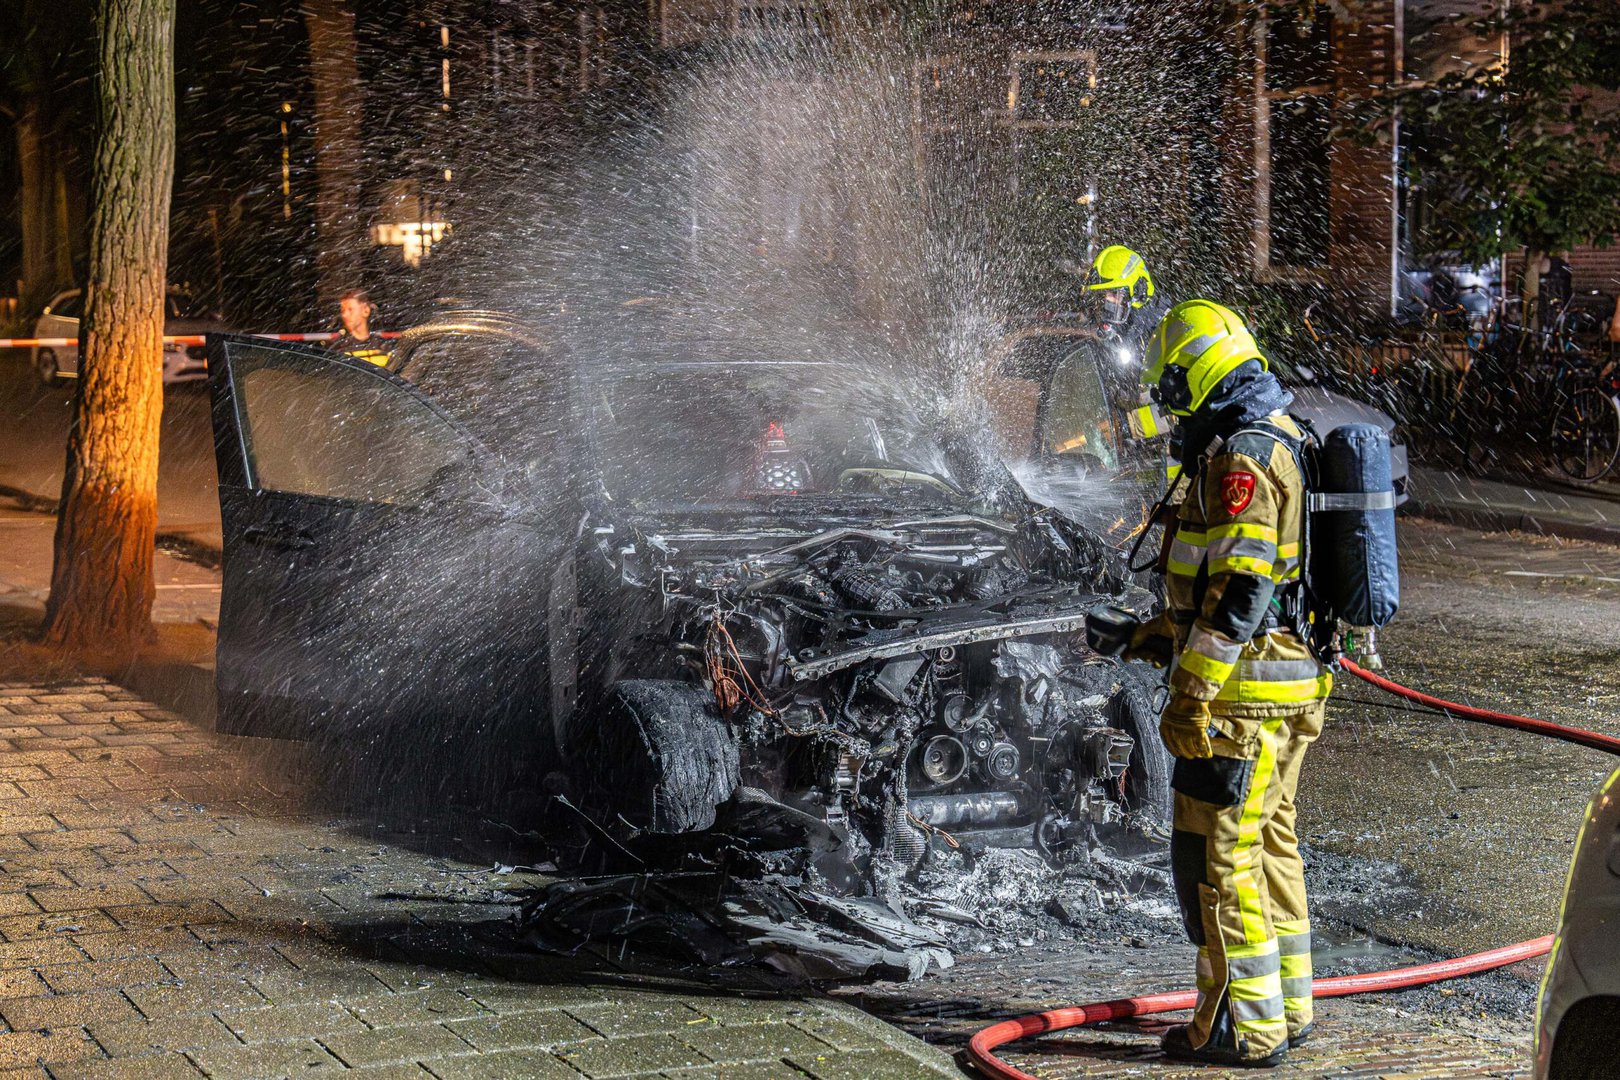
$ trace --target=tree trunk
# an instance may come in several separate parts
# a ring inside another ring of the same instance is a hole
[[[323,314],[335,318],[341,293],[360,286],[360,257],[366,241],[358,194],[360,180],[362,97],[356,57],[355,16],[342,0],[304,0],[303,13],[309,38],[314,97],[314,137],[316,174],[319,299]]]
[[[19,170],[19,214],[22,234],[21,267],[24,290],[20,302],[20,315],[30,320],[49,300],[56,290],[72,284],[72,238],[65,233],[59,188],[63,185],[60,141],[51,123],[48,102],[32,95],[18,107],[14,127]]]
[[[55,540],[55,559],[44,630],[46,642],[69,648],[129,652],[150,635],[157,508],[156,489],[162,393],[162,350],[169,218],[174,158],[174,92],[173,37],[176,0],[100,0],[98,18],[98,135],[92,178],[89,266],[80,371]]]

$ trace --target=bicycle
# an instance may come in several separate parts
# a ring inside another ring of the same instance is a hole
[[[1620,386],[1612,360],[1606,367],[1593,359],[1582,341],[1595,327],[1567,301],[1552,307],[1543,327],[1532,329],[1510,319],[1508,301],[1498,308],[1494,327],[1485,333],[1480,347],[1472,349],[1457,390],[1453,427],[1462,461],[1476,470],[1498,460],[1508,444],[1522,451],[1541,445],[1552,465],[1567,478],[1584,483],[1596,482],[1614,469],[1620,457]],[[1520,453],[1527,463],[1533,454]]]
[[[1455,299],[1443,303],[1430,292],[1424,294],[1426,308],[1413,333],[1400,342],[1401,362],[1395,366],[1391,380],[1397,415],[1412,453],[1428,461],[1443,462],[1455,456],[1468,465],[1474,443],[1472,425],[1466,421],[1470,374],[1475,370],[1477,356],[1496,342],[1498,331],[1494,307],[1486,307],[1486,314]]]
[[[1567,476],[1582,483],[1593,483],[1611,474],[1620,462],[1620,365],[1613,359],[1593,374],[1590,382],[1569,389],[1554,405],[1550,446],[1555,465]]]

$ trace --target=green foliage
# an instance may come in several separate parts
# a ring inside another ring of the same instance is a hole
[[[1472,27],[1484,40],[1505,33],[1510,44],[1506,61],[1473,66],[1444,75],[1427,86],[1410,88],[1353,106],[1349,128],[1364,141],[1389,142],[1395,116],[1408,131],[1410,177],[1422,189],[1431,224],[1423,243],[1432,251],[1456,251],[1465,261],[1480,262],[1523,247],[1537,252],[1560,251],[1582,244],[1608,245],[1620,232],[1620,110],[1611,94],[1620,87],[1620,14],[1613,0],[1564,0],[1556,4],[1521,5]]]

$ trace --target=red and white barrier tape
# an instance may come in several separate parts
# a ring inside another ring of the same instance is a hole
[[[61,347],[79,347],[79,338],[58,337],[54,338],[0,338],[0,348]],[[333,332],[311,333],[253,334],[249,336],[271,340],[291,342],[326,342],[338,336]],[[165,335],[163,343],[187,346],[203,346],[206,340],[205,335]],[[398,338],[400,332],[379,332],[376,336],[386,339]]]

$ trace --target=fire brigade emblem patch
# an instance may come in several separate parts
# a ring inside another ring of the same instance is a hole
[[[1222,500],[1228,513],[1234,516],[1240,513],[1251,503],[1257,481],[1253,473],[1242,471],[1225,474],[1221,483]]]

